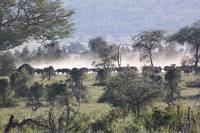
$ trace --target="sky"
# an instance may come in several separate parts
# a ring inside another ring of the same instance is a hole
[[[116,39],[130,37],[142,31],[157,29],[161,29],[164,30],[168,33],[173,33],[177,31],[182,27],[189,25],[200,19],[200,0],[65,0],[64,4],[65,8],[70,9],[74,9],[75,13],[72,18],[75,25],[75,30],[72,37],[78,40],[84,40],[89,38],[93,38],[98,36],[102,36],[109,39]]]

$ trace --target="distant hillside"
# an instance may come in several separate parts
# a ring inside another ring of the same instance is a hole
[[[70,7],[70,8],[75,10],[75,14],[73,18],[76,25],[76,31],[74,35],[82,38],[89,37],[113,35],[114,37],[125,36],[130,36],[141,31],[151,29],[163,29],[169,32],[173,32],[186,25],[188,25],[194,22],[200,18],[200,0],[70,0],[66,2],[66,6]]]

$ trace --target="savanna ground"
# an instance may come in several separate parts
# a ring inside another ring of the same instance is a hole
[[[87,121],[89,119],[90,122],[94,122],[107,114],[113,108],[115,108],[110,105],[105,103],[99,103],[97,102],[100,97],[104,92],[103,87],[94,85],[95,81],[95,74],[87,74],[84,79],[84,85],[87,86],[87,94],[83,101],[82,102],[80,108],[80,112],[83,116],[87,117]],[[17,106],[8,108],[0,108],[0,132],[3,132],[3,130],[8,121],[9,116],[12,114],[20,121],[24,118],[41,117],[43,117],[48,114],[48,108],[46,107],[42,107],[37,110],[38,111],[33,111],[28,107],[26,107],[26,103],[24,99],[21,99],[17,101]],[[199,78],[199,75],[190,75],[182,74],[181,83],[180,82],[181,93],[181,97],[179,101],[176,101],[180,104],[184,105],[185,107],[189,106],[193,108],[193,107],[197,107],[200,106],[199,100],[200,94],[200,88],[190,88],[185,85],[189,81],[196,80],[194,79]],[[50,84],[54,82],[57,82],[61,80],[65,80],[68,78],[64,75],[58,75],[51,81],[46,80],[42,80],[39,75],[35,75],[34,78],[33,82],[38,81],[45,84]],[[158,107],[163,108],[167,105],[161,102],[157,102],[152,105]],[[38,131],[33,128],[27,128],[23,131],[25,132],[29,132],[38,133]],[[15,130],[11,131],[14,132],[18,132]],[[59,108],[62,109],[62,107]]]
[[[101,103],[97,103],[98,99],[103,93],[104,92],[103,87],[97,86],[93,86],[93,85],[95,81],[95,75],[91,74],[87,74],[89,75],[86,75],[84,80],[84,84],[87,88],[87,93],[86,97],[82,103],[81,104],[80,109],[80,113],[89,118],[91,121],[92,122],[104,115],[112,108],[110,105]],[[12,114],[17,117],[16,118],[16,119],[21,120],[24,118],[28,118],[32,117],[43,116],[46,114],[48,114],[48,108],[44,107],[40,108],[35,112],[33,111],[28,107],[26,107],[26,103],[24,99],[22,99],[17,101],[17,106],[15,107],[5,108],[1,108],[0,111],[0,132],[3,132],[3,130],[5,126],[8,121],[9,116]],[[34,79],[32,82],[40,81],[39,82],[44,84],[45,85],[60,81],[63,81],[67,79],[68,78],[64,75],[57,75],[50,81],[46,80],[42,80],[39,75],[35,75],[34,78]],[[6,77],[2,77],[0,78],[4,78]]]

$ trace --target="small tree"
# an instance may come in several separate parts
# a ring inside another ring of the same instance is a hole
[[[29,88],[30,82],[33,77],[34,76],[30,75],[26,69],[22,69],[22,71],[17,74],[15,78],[14,88],[15,96],[18,97],[28,97]]]
[[[50,85],[47,85],[48,90],[47,93],[47,99],[50,104],[54,104],[54,103],[59,97],[63,98],[68,90],[68,89],[70,90],[71,88],[68,88],[68,84],[65,82],[57,82],[59,83],[54,83]]]
[[[149,63],[150,61],[151,66],[154,66],[153,61],[153,52],[154,50],[159,48],[161,47],[161,43],[164,37],[163,36],[164,32],[159,30],[157,31],[146,31],[141,33],[137,35],[133,38],[134,43],[133,44],[133,48],[136,49],[140,50],[142,52],[141,59],[148,59]]]
[[[80,103],[80,101],[83,96],[84,98],[84,93],[86,89],[87,88],[83,85],[82,81],[85,75],[84,71],[82,70],[84,69],[81,69],[73,68],[71,72],[70,71],[71,80],[72,78],[71,83],[72,84],[74,84],[74,88],[73,91],[76,97],[76,100],[77,98],[79,105]]]
[[[3,76],[9,76],[14,72],[16,71],[15,60],[15,59],[12,54],[13,53],[7,52],[0,54],[0,75]]]
[[[41,84],[37,82],[36,82],[30,87],[29,91],[28,104],[27,102],[28,106],[31,106],[31,109],[34,111],[36,111],[39,107],[41,103],[40,102],[40,98],[44,92],[44,88],[43,84]]]
[[[16,85],[16,80],[19,73],[17,72],[13,73],[9,76],[10,83],[10,86],[11,90],[15,90],[14,89]]]
[[[162,83],[155,82],[149,79],[148,81],[145,77],[145,79],[142,77],[137,76],[137,74],[133,73],[123,73],[123,74],[119,76],[112,79],[109,83],[105,89],[105,92],[99,101],[102,102],[107,102],[115,106],[118,106],[123,108],[127,108],[132,111],[138,116],[139,116],[141,109],[141,108],[150,103],[155,99],[156,99],[162,96]]]
[[[167,86],[170,90],[169,97],[171,100],[174,100],[175,96],[175,94],[179,96],[180,96],[180,94],[179,85],[178,87],[181,76],[181,71],[179,69],[175,68],[176,69],[172,69],[168,71],[165,75],[165,81],[167,81]]]
[[[5,105],[7,102],[7,97],[8,87],[9,83],[8,85],[8,80],[6,79],[0,79],[0,105]]]
[[[96,77],[96,81],[97,79],[100,83],[101,85],[103,82],[103,85],[106,80],[107,78],[108,80],[109,73],[104,69],[98,69]]]
[[[97,38],[90,40],[89,43],[90,50],[96,54],[99,57],[100,61],[101,62],[96,63],[96,66],[100,66],[101,67],[107,71],[109,71],[109,68],[114,65],[113,62],[116,61],[117,61],[117,47],[114,45],[108,45],[108,43],[100,37],[97,37]]]

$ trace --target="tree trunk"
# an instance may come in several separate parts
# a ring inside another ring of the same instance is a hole
[[[185,132],[186,133],[191,133],[191,126],[190,128],[191,124],[190,121],[191,117],[190,110],[192,108],[188,107],[187,118],[185,126],[186,125],[185,129],[186,127]]]
[[[195,59],[195,72],[197,72],[197,68],[199,61],[199,53],[200,45],[196,45]]]
[[[137,114],[136,114],[139,119],[140,113],[140,104],[138,100],[137,101],[136,106],[136,110]]]
[[[2,11],[3,12],[1,8],[0,10],[0,31],[2,29],[3,17]],[[3,0],[1,0],[0,2],[0,6],[3,2]]]
[[[149,58],[152,68],[154,66],[152,58],[152,53],[151,49],[148,49],[149,53]]]
[[[48,74],[48,79],[50,82],[51,78],[51,74]]]
[[[7,98],[6,91],[3,97],[3,104],[5,104],[6,106],[7,102]]]
[[[118,47],[118,58],[117,56],[118,60],[118,67],[121,67],[121,62],[120,49],[121,43]]]
[[[178,117],[178,133],[182,133],[182,124],[181,117],[180,106],[178,105],[177,113]]]
[[[134,102],[132,108],[133,113],[134,111],[135,116],[137,116],[137,109],[136,102]]]
[[[170,82],[171,93],[171,97],[173,101],[174,99],[174,84],[172,79]]]

